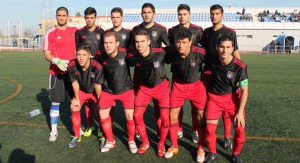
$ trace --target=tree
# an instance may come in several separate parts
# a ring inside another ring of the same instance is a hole
[[[78,12],[74,15],[77,16],[81,16],[80,12]]]
[[[35,33],[33,29],[29,28],[26,28],[23,33],[23,36],[26,38],[33,37]]]

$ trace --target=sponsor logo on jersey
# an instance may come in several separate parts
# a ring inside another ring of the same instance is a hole
[[[58,35],[57,39],[61,39],[60,35],[59,37]]]
[[[90,73],[90,78],[95,78],[95,73],[93,72]]]
[[[71,36],[74,37],[74,33],[71,33]]]
[[[157,62],[153,62],[154,66],[154,68],[158,68],[160,64],[159,61],[155,61]]]
[[[123,66],[125,63],[124,59],[119,59],[119,64]]]
[[[83,34],[82,39],[86,38],[85,34],[84,36]]]
[[[196,67],[196,60],[192,60],[190,61],[191,67]]]
[[[157,37],[157,31],[152,31],[152,37]]]
[[[96,34],[97,41],[98,40],[102,39],[101,38],[100,34]]]
[[[230,71],[228,71],[227,76],[228,79],[232,79],[234,75],[234,73]]]
[[[122,39],[125,40],[126,38],[126,34],[122,34]]]

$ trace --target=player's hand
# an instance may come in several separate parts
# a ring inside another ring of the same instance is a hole
[[[69,61],[67,60],[62,60],[58,58],[53,58],[52,61],[53,64],[56,64],[59,69],[63,71],[66,71],[68,66]]]
[[[71,102],[70,108],[72,108],[70,109],[77,111],[75,110],[80,110],[80,101],[77,99],[73,99]]]
[[[244,129],[245,125],[245,119],[243,113],[238,113],[235,115],[234,122],[236,122],[239,128],[240,124]]]

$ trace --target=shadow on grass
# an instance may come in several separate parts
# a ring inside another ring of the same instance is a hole
[[[47,124],[48,124],[49,130],[51,130],[50,115],[51,102],[49,100],[49,91],[44,88],[42,88],[40,94],[39,92],[36,96],[36,100],[41,103],[41,105],[43,113],[45,116]],[[71,116],[70,103],[69,98],[66,97],[64,102],[60,104],[60,119],[63,123],[64,125],[70,133],[71,134],[73,133],[72,124],[72,122],[70,116]]]
[[[33,155],[26,154],[24,150],[20,149],[14,149],[10,155],[9,158],[8,163],[34,163],[35,161],[35,156]]]

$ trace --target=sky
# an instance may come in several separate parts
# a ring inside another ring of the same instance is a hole
[[[140,8],[144,3],[149,2],[153,4],[157,9],[162,8],[176,8],[179,4],[184,3],[188,4],[192,8],[208,7],[214,4],[221,4],[224,8],[229,6],[259,8],[271,8],[282,7],[286,8],[290,7],[295,8],[300,8],[299,0],[184,0],[186,1],[178,0],[114,0],[52,0],[52,9],[55,9],[61,6],[64,6],[68,8],[74,8],[74,12],[80,12],[83,16],[83,11],[88,7],[93,7],[97,9],[98,15],[106,15],[106,8],[108,12],[114,7],[120,7],[125,9],[134,8]],[[18,31],[18,26],[22,21],[23,30],[30,29],[38,32],[39,19],[42,18],[42,8],[50,9],[50,0],[0,0],[1,5],[0,16],[0,32],[3,36],[5,33],[5,27],[8,23],[12,26],[16,24],[16,31]],[[13,30],[11,26],[11,32]]]

